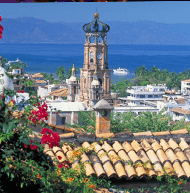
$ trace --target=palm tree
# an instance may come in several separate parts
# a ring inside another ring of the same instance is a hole
[[[65,68],[63,67],[59,67],[56,72],[56,74],[60,82],[65,79]]]
[[[147,72],[147,70],[145,66],[143,65],[139,67],[137,67],[137,69],[135,71],[135,76],[142,76],[146,74]]]

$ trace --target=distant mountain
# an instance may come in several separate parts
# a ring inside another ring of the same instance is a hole
[[[63,22],[59,22],[53,23],[38,19],[29,17],[24,17],[13,19],[3,18],[1,23],[4,27],[2,43],[54,43],[77,44],[83,44],[85,37],[85,32],[81,29],[84,23],[80,22],[71,23]],[[148,21],[129,22],[113,21],[102,21],[110,26],[110,30],[108,33],[108,44],[141,44],[164,45],[190,45],[190,24],[167,24]]]

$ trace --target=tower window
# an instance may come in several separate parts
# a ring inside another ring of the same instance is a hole
[[[107,111],[105,110],[102,111],[102,116],[107,116]]]
[[[76,86],[74,86],[74,94],[76,94]]]
[[[100,92],[96,91],[96,100],[99,100],[99,93]]]
[[[94,54],[94,52],[90,52],[90,62],[93,62]]]
[[[102,85],[102,81],[99,77],[98,82],[99,80],[101,87]]]

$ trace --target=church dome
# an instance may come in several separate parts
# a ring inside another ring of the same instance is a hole
[[[93,80],[91,84],[93,86],[100,86],[100,82],[97,80]]]
[[[83,26],[83,30],[87,33],[100,32],[108,32],[110,30],[110,26],[104,23],[99,20],[99,15],[100,14],[96,13],[94,15],[95,20],[91,22],[86,24]]]
[[[69,80],[70,81],[74,82],[78,80],[77,79],[75,76],[71,76]]]
[[[12,81],[6,74],[6,70],[2,67],[0,65],[0,93],[3,93],[3,90],[4,86],[6,90],[7,89],[14,90],[13,82]]]

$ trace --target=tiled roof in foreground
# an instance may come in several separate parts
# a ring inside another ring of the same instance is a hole
[[[99,177],[112,178],[110,177],[131,179],[136,178],[150,178],[158,176],[164,176],[164,172],[163,168],[165,168],[166,173],[179,178],[190,178],[190,156],[189,135],[186,129],[175,131],[156,132],[154,133],[150,132],[133,133],[132,140],[114,140],[114,138],[110,140],[104,140],[102,144],[100,139],[93,142],[84,138],[85,140],[79,143],[76,143],[76,147],[72,148],[69,144],[65,142],[62,147],[55,147],[52,149],[48,147],[48,145],[45,146],[44,152],[52,157],[53,161],[57,155],[62,157],[62,159],[58,161],[61,162],[68,160],[72,169],[79,165],[80,160],[85,166],[86,176],[93,175]],[[87,148],[87,151],[81,155],[81,160],[75,157],[74,160],[70,160],[79,147]]]

